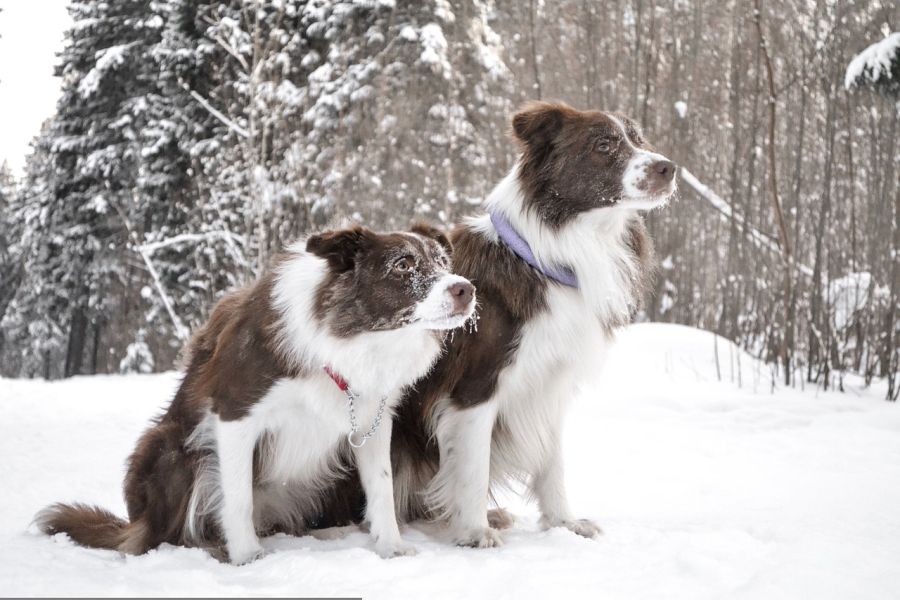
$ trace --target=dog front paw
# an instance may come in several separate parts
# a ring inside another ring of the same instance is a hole
[[[594,539],[603,533],[601,528],[595,523],[588,519],[578,519],[552,520],[542,519],[545,528],[558,527],[563,527],[582,537]]]
[[[390,543],[377,543],[375,547],[376,553],[382,558],[388,559],[405,556],[414,556],[417,552],[416,547],[401,541]]]
[[[259,558],[263,555],[263,549],[258,543],[241,547],[234,547],[230,545],[227,548],[229,560],[233,565],[238,566],[247,564],[252,562]]]
[[[497,530],[490,527],[479,528],[471,529],[461,534],[454,536],[454,540],[457,545],[462,546],[476,548],[486,548],[499,547],[503,545],[503,541],[500,534]]]

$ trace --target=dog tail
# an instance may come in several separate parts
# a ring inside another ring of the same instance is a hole
[[[129,554],[141,554],[147,551],[145,536],[146,529],[141,520],[130,523],[102,508],[80,504],[67,504],[57,503],[44,509],[36,515],[34,522],[43,533],[50,535],[65,533],[76,543],[83,546],[116,550]]]

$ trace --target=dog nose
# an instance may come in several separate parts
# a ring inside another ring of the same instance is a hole
[[[651,171],[666,183],[673,180],[676,168],[675,164],[667,160],[662,160],[652,164]]]
[[[461,312],[468,308],[474,296],[475,289],[473,285],[466,281],[461,281],[453,284],[447,288],[447,291],[453,299],[454,307],[454,312]]]

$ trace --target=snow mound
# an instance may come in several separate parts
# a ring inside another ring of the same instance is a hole
[[[723,382],[757,391],[768,391],[771,383],[771,371],[769,367],[730,341],[711,332],[681,325],[669,324],[637,324],[625,329],[617,335],[616,344],[604,372],[604,378],[608,385],[629,378],[644,379],[652,375],[654,379],[668,386],[673,382],[688,385],[700,383]],[[642,384],[654,392],[660,391],[646,381]]]
[[[332,539],[278,536],[263,539],[266,556],[242,568],[218,563],[201,550],[166,546],[139,557],[77,547],[62,534],[49,539],[29,524],[37,510],[55,501],[85,501],[126,514],[120,492],[125,461],[138,435],[168,402],[179,382],[179,374],[79,377],[59,382],[0,380],[0,482],[0,587],[6,595],[230,596],[237,595],[360,596],[367,598],[548,598],[564,590],[570,597],[703,599],[722,598],[896,598],[900,566],[900,405],[881,401],[885,389],[866,390],[849,380],[846,395],[772,387],[767,367],[712,333],[674,325],[640,324],[621,331],[603,374],[574,401],[564,440],[569,494],[576,516],[595,519],[606,531],[599,540],[587,540],[561,529],[541,530],[535,508],[518,498],[500,498],[519,518],[500,549],[478,550],[451,547],[440,527],[418,524],[404,527],[403,536],[418,548],[418,555],[385,561],[377,557],[366,534],[353,529],[327,532]]]

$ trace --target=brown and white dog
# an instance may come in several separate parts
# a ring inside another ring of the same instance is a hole
[[[398,512],[403,519],[434,517],[448,519],[455,543],[481,548],[502,543],[486,512],[491,488],[522,480],[538,503],[545,527],[562,526],[589,538],[601,531],[593,522],[573,517],[566,499],[560,441],[564,410],[581,382],[598,369],[616,328],[630,322],[654,274],[652,248],[639,212],[665,205],[675,191],[675,165],[649,148],[636,125],[624,116],[595,111],[582,112],[562,104],[532,103],[515,115],[511,126],[523,153],[515,166],[486,199],[487,215],[470,219],[452,232],[455,271],[478,286],[479,314],[477,331],[453,336],[447,351],[426,378],[413,387],[402,404],[395,427],[392,454]]]
[[[165,542],[220,550],[222,543],[233,563],[249,562],[261,553],[258,534],[275,531],[297,533],[316,523],[323,499],[335,478],[348,466],[357,468],[367,501],[365,511],[378,554],[386,557],[412,552],[401,540],[395,515],[390,462],[391,417],[407,386],[429,371],[442,350],[444,331],[461,325],[473,314],[475,288],[464,278],[450,274],[449,244],[442,232],[419,225],[408,233],[377,234],[359,227],[316,235],[290,249],[275,268],[252,286],[223,298],[191,343],[186,374],[169,408],[140,439],[131,457],[124,486],[129,522],[96,507],[57,504],[46,509],[35,520],[46,534],[66,532],[79,544],[140,554]],[[367,442],[362,437],[378,418],[380,401],[385,412],[383,424]],[[353,410],[359,431],[351,426],[346,387],[356,394]]]

